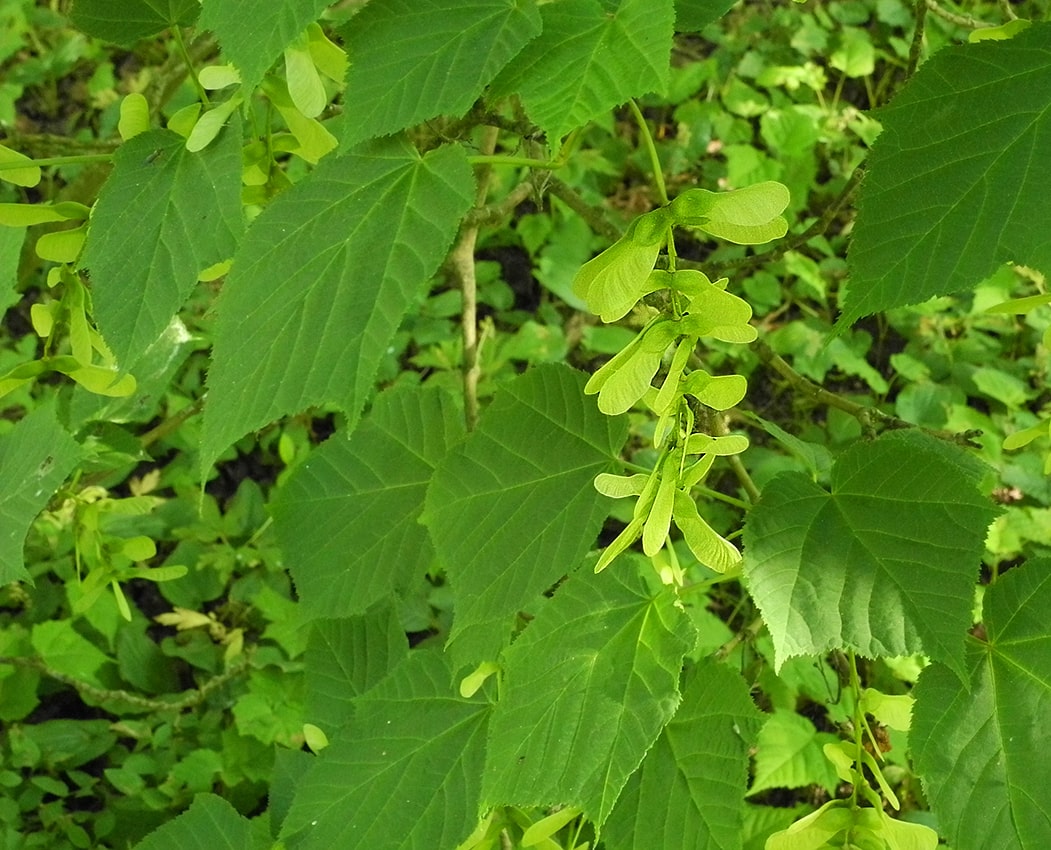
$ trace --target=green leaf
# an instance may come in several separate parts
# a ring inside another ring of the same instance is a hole
[[[644,295],[665,285],[665,281],[659,276],[652,276],[651,272],[661,249],[661,242],[643,245],[635,241],[630,232],[580,268],[573,280],[573,292],[587,302],[588,309],[600,315],[604,322],[614,322],[626,315]]]
[[[25,537],[35,517],[46,506],[52,495],[82,457],[82,449],[58,422],[51,404],[38,406],[0,440],[0,584],[30,579],[23,562],[23,546]]]
[[[463,115],[496,75],[540,30],[540,17],[532,0],[372,0],[347,26],[344,34],[350,61],[341,132],[344,149],[364,139],[391,133],[440,115]]]
[[[33,164],[31,158],[0,144],[0,164],[7,165],[14,163],[25,163],[24,167],[15,168],[11,167],[0,169],[0,180],[24,187],[34,187],[41,181],[41,172],[40,167]]]
[[[464,433],[462,414],[452,398],[438,389],[412,388],[384,393],[378,397],[369,415],[349,437],[337,433],[306,459],[280,488],[273,504],[275,528],[305,613],[309,616],[344,616],[361,613],[393,591],[406,589],[429,569],[435,553],[425,530],[418,522],[426,490],[436,466]]]
[[[424,517],[439,557],[456,593],[457,605],[451,638],[455,642],[469,627],[485,625],[482,637],[473,637],[460,650],[463,663],[494,659],[519,609],[534,604],[556,580],[576,569],[593,544],[609,504],[591,485],[597,473],[608,471],[627,437],[623,418],[603,416],[583,393],[584,376],[563,366],[536,367],[502,388],[465,442],[452,450],[439,467],[428,490]]]
[[[834,766],[824,755],[823,744],[837,742],[837,737],[828,733],[819,733],[807,717],[787,711],[778,711],[768,717],[758,736],[754,778],[748,794],[753,795],[772,788],[798,788],[816,783],[832,793],[839,781]]]
[[[309,175],[279,196],[254,222],[237,253],[232,270],[217,303],[218,316],[202,436],[202,463],[208,464],[236,438],[283,415],[324,403],[337,403],[346,413],[352,429],[371,389],[375,373],[402,318],[428,277],[436,270],[474,198],[474,180],[461,147],[449,145],[420,156],[405,141],[393,140],[345,156],[327,158]]]
[[[744,796],[748,778],[749,748],[754,744],[762,721],[743,679],[728,667],[705,658],[691,671],[681,705],[635,773],[630,777],[603,830],[604,846],[609,850],[737,850],[742,847]]]
[[[367,691],[379,681],[408,654],[408,645],[395,610],[389,606],[379,606],[360,616],[317,620],[313,624],[306,652],[306,718],[332,733],[350,720],[352,700]]]
[[[1012,39],[945,48],[927,61],[881,114],[885,129],[872,150],[869,169],[859,196],[859,212],[849,256],[852,279],[845,297],[841,324],[848,324],[867,314],[971,288],[1006,262],[1029,264],[1051,274],[1051,240],[1045,223],[1051,219],[1051,173],[1039,155],[1051,130],[1051,23],[1036,24]]]
[[[303,33],[309,24],[316,20],[332,0],[284,0],[277,2],[262,0],[247,4],[242,0],[205,0],[201,13],[200,26],[210,30],[215,34],[225,58],[234,64],[240,73],[245,91],[250,92],[259,84],[267,71],[281,55],[284,49]]]
[[[101,191],[92,216],[81,265],[90,271],[95,315],[109,346],[123,366],[130,366],[163,333],[196,284],[200,271],[233,255],[243,227],[240,198],[241,148],[240,130],[236,123],[223,132],[217,142],[197,154],[186,151],[183,137],[166,130],[154,130],[136,136],[117,149],[114,169]]]
[[[986,531],[997,510],[977,489],[984,470],[968,455],[944,442],[913,432],[892,432],[874,441],[856,445],[841,455],[831,470],[831,493],[800,473],[783,473],[765,486],[761,500],[748,517],[744,534],[746,579],[773,637],[777,667],[793,655],[821,654],[833,648],[852,648],[865,657],[894,656],[923,652],[963,675],[963,635],[970,624],[973,594]]]
[[[563,136],[631,98],[664,89],[668,81],[670,51],[674,28],[673,0],[621,0],[611,12],[596,0],[564,0],[542,6],[543,32],[524,48],[492,85],[494,98],[518,92],[530,117],[543,128],[552,143]]]
[[[735,4],[735,0],[675,0],[675,31],[693,33],[698,32],[724,15]]]
[[[23,226],[12,226],[0,227],[0,316],[20,300],[20,294],[16,289],[18,268],[20,260],[20,254],[26,232]],[[14,206],[29,206],[27,205],[10,205]]]
[[[623,787],[680,703],[678,685],[683,655],[692,646],[694,635],[688,617],[676,604],[675,592],[665,587],[653,595],[636,575],[609,571],[599,575],[583,573],[570,577],[505,654],[505,682],[493,714],[483,786],[484,805],[548,806],[556,803],[577,806],[599,827],[605,821]]]
[[[253,846],[251,824],[232,805],[222,798],[210,793],[201,793],[196,795],[189,809],[152,832],[142,841],[135,845],[135,850],[212,850],[251,850]]]
[[[1051,763],[1046,758],[1048,706],[1051,701],[1051,638],[1046,623],[1051,604],[1051,560],[1036,560],[1008,572],[987,588],[984,598],[984,635],[968,638],[966,683],[961,683],[946,666],[935,664],[924,670],[914,693],[916,697],[910,741],[917,771],[946,838],[956,850],[978,850],[990,847],[1051,847]]]
[[[356,703],[354,720],[333,738],[302,781],[280,835],[302,850],[341,848],[348,850],[410,850],[456,847],[474,828],[478,815],[478,802],[485,752],[485,734],[489,718],[489,704],[480,698],[465,700],[453,692],[451,670],[442,656],[434,651],[416,650],[391,675]]]
[[[76,0],[70,16],[74,25],[89,35],[124,46],[131,47],[136,41],[159,33],[173,25],[188,26],[194,23],[200,10],[200,4],[195,0]]]

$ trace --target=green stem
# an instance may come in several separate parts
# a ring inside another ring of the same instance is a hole
[[[508,165],[540,169],[555,170],[563,167],[565,163],[559,160],[543,160],[534,158],[500,154],[484,155],[467,156],[468,162],[472,165]]]
[[[644,146],[647,150],[654,176],[654,180],[659,200],[661,205],[667,205],[669,200],[660,162],[654,142],[645,119],[635,100],[631,99],[628,104],[640,129],[640,135]]]
[[[200,82],[199,78],[193,64],[193,61],[188,51],[179,26],[174,26],[172,29],[175,39],[177,47],[181,54],[186,64],[187,69],[199,99],[205,107],[209,106],[210,102],[206,91]]]
[[[84,154],[82,155],[75,155],[45,158],[26,161],[16,161],[0,162],[0,170],[11,170],[20,168],[56,166],[65,165],[98,162],[107,162],[113,159],[113,154]]]

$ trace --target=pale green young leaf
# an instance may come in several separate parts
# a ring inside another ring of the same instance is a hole
[[[661,243],[643,245],[636,243],[629,234],[583,265],[577,272],[573,282],[573,292],[586,301],[589,309],[600,316],[604,322],[614,322],[626,315],[643,296],[661,287],[664,282],[659,278],[652,278],[650,274],[660,251]]]
[[[739,404],[747,392],[747,380],[741,375],[712,376],[703,370],[695,370],[683,382],[681,386],[683,392],[694,396],[704,404],[716,410],[727,410]]]
[[[124,142],[150,129],[149,105],[144,95],[133,91],[122,99],[120,107],[120,118],[118,122],[118,130]]]
[[[22,553],[25,536],[37,514],[45,507],[54,492],[69,474],[82,456],[82,449],[59,423],[51,406],[46,404],[37,407],[0,439],[0,583],[28,580],[29,575],[24,566]]]
[[[338,146],[338,140],[316,119],[306,117],[294,104],[283,82],[272,77],[264,80],[261,87],[273,105],[280,114],[299,145],[290,151],[314,165],[326,154]]]
[[[984,470],[964,452],[944,442],[913,432],[891,432],[872,442],[856,445],[842,454],[832,468],[830,493],[800,473],[784,473],[765,486],[762,499],[748,515],[744,534],[746,579],[774,639],[776,665],[794,655],[821,654],[833,648],[852,648],[865,657],[894,656],[923,652],[963,675],[963,635],[970,624],[974,586],[987,528],[997,510],[977,489]]]
[[[452,683],[453,671],[437,651],[415,650],[390,675],[355,703],[353,720],[334,736],[299,783],[280,835],[289,845],[306,850],[407,850],[455,847],[472,832],[477,820],[490,705],[480,696],[467,700],[457,694]]]
[[[359,614],[393,592],[407,589],[429,569],[435,553],[425,530],[419,522],[426,489],[439,462],[464,433],[463,418],[454,399],[436,388],[414,388],[389,391],[378,396],[369,414],[349,436],[339,432],[312,453],[279,488],[272,505],[275,527],[305,615],[329,617]]]
[[[984,635],[967,639],[967,680],[962,683],[949,668],[937,663],[923,671],[916,689],[910,745],[927,797],[948,841],[958,850],[983,850],[990,847],[1051,847],[1051,762],[1046,758],[1048,707],[1051,703],[1051,636],[1046,625],[1051,603],[1051,562],[1042,558],[1003,574],[986,590],[983,605]]]
[[[374,0],[350,21],[343,33],[350,60],[340,132],[344,149],[365,139],[387,134],[441,115],[460,116],[470,108],[493,78],[540,30],[540,18],[534,0]]]
[[[610,850],[742,850],[744,800],[749,766],[749,748],[754,744],[762,721],[743,679],[728,666],[704,658],[690,671],[680,707],[624,788],[603,830],[603,843]]]
[[[396,611],[390,604],[382,604],[361,615],[331,619],[319,619],[311,623],[305,658],[306,684],[304,717],[331,734],[351,721],[353,701],[374,686],[408,655],[408,644]]]
[[[39,167],[32,164],[31,158],[0,144],[0,165],[10,165],[18,163],[26,163],[21,167],[0,168],[0,180],[24,187],[35,187],[41,180],[41,171]]]
[[[285,414],[323,403],[340,404],[353,427],[371,389],[376,370],[403,316],[442,259],[474,197],[474,181],[463,150],[457,146],[438,148],[422,157],[403,140],[391,140],[342,157],[327,157],[313,172],[275,199],[258,217],[242,242],[216,307],[218,314],[203,429],[203,463],[208,464],[236,438]]]
[[[674,24],[673,0],[623,0],[610,12],[597,0],[565,0],[542,5],[543,33],[526,46],[494,83],[493,94],[499,97],[518,92],[530,117],[544,129],[552,143],[612,108],[642,94],[663,91],[667,83]]]
[[[596,538],[610,503],[591,486],[596,475],[611,468],[626,438],[626,424],[621,417],[605,417],[583,393],[584,376],[563,366],[550,365],[535,368],[502,387],[465,442],[453,449],[439,465],[428,490],[423,518],[458,599],[451,639],[459,661],[474,663],[495,657],[518,610],[533,604],[562,576],[578,568]],[[471,626],[482,628],[468,635]]]
[[[607,473],[601,473],[595,477],[594,486],[602,494],[611,498],[623,498],[631,496],[637,496],[641,494],[650,476],[643,474],[637,474],[630,476],[624,476]]]
[[[707,230],[709,224],[747,228],[767,225],[779,218],[790,202],[790,196],[787,187],[775,181],[765,181],[732,191],[716,192],[698,188],[690,189],[676,197],[672,203],[671,208],[677,222],[684,225],[700,227]]]
[[[672,452],[665,460],[660,471],[660,481],[646,520],[642,537],[643,549],[646,555],[653,556],[663,547],[669,533],[678,478],[678,456]]]
[[[725,573],[737,567],[741,561],[741,553],[734,544],[719,535],[700,515],[695,500],[686,492],[678,489],[674,495],[674,522],[683,535],[688,547],[701,564],[716,572]]]
[[[236,124],[226,129],[214,143],[196,155],[185,150],[183,137],[166,130],[154,130],[134,136],[115,152],[115,168],[103,187],[93,213],[80,265],[90,271],[95,315],[100,329],[121,365],[131,365],[165,330],[194,287],[200,270],[232,256],[243,228],[240,198],[241,146],[240,132]]]
[[[284,49],[285,80],[291,99],[299,111],[308,118],[316,118],[324,109],[327,99],[327,95],[317,68],[314,63],[306,37],[302,36]]]
[[[252,829],[248,819],[239,814],[231,804],[221,797],[210,793],[196,794],[188,810],[163,824],[135,846],[134,850],[200,850],[205,847],[211,850],[255,850],[259,846],[252,840]]]
[[[1046,224],[1051,218],[1051,171],[1036,152],[1045,149],[1051,121],[1051,23],[1036,23],[1012,39],[946,47],[924,64],[880,115],[884,128],[873,149],[858,201],[859,211],[849,255],[851,279],[844,301],[842,323],[847,325],[864,315],[971,288],[1006,262],[1023,263],[1051,273],[1051,242]]]
[[[200,13],[200,3],[196,0],[78,0],[73,5],[70,16],[74,25],[89,35],[124,46],[130,47],[138,40],[157,34],[174,25],[187,26],[192,25]]]
[[[186,150],[192,153],[202,151],[214,141],[243,100],[240,95],[236,94],[230,98],[204,112],[194,125],[185,143]]]
[[[695,638],[688,617],[675,604],[675,593],[665,587],[654,595],[632,571],[621,574],[613,570],[597,576],[585,572],[569,578],[505,654],[505,679],[500,700],[493,712],[483,784],[483,804],[541,806],[559,803],[580,807],[588,819],[602,826],[623,786],[679,705],[678,681],[683,657]]]
[[[0,224],[6,227],[21,228],[43,223],[64,221],[72,219],[85,219],[91,209],[72,202],[63,202],[56,204],[46,203],[38,204],[0,203]]]
[[[269,68],[280,58],[283,50],[297,38],[330,4],[332,0],[283,0],[279,2],[256,0],[246,7],[244,0],[205,0],[201,14],[200,26],[214,32],[225,59],[234,64],[240,72],[246,93],[252,91],[260,82]]]
[[[598,407],[604,414],[613,415],[625,413],[645,395],[662,361],[663,351],[648,351],[641,347],[627,361],[621,364],[606,377],[599,392]]]

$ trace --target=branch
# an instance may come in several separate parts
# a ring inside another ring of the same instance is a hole
[[[198,688],[186,692],[182,698],[173,701],[146,698],[121,689],[107,689],[99,688],[48,666],[44,660],[38,657],[0,656],[0,663],[38,671],[43,675],[72,687],[80,693],[98,703],[121,702],[142,710],[158,712],[172,711],[179,712],[202,703],[210,693],[243,674],[248,666],[248,657],[246,653],[225,672],[210,679]]]
[[[986,28],[995,26],[995,24],[977,19],[969,15],[963,15],[955,13],[942,7],[934,0],[926,0],[926,7],[937,16],[953,24],[964,28],[975,29]]]
[[[546,185],[549,192],[560,199],[586,222],[594,232],[605,237],[614,243],[622,237],[622,231],[608,219],[603,208],[589,204],[581,195],[559,178],[552,175],[547,181]]]
[[[981,448],[974,440],[983,433],[979,430],[971,429],[960,433],[939,429],[932,429],[917,425],[877,409],[857,403],[829,391],[814,383],[797,372],[764,341],[760,340],[752,344],[761,361],[770,366],[780,375],[787,380],[794,390],[808,396],[817,403],[844,411],[859,421],[865,430],[874,431],[877,424],[892,429],[918,429],[934,437],[966,447]]]

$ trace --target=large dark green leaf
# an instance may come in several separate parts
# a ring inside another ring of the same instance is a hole
[[[431,566],[435,552],[420,520],[425,493],[436,466],[464,432],[462,414],[450,396],[436,389],[412,388],[380,395],[369,414],[349,438],[339,433],[314,452],[282,486],[273,504],[275,527],[304,610],[310,616],[334,617],[360,613],[395,590],[403,590]]]
[[[594,543],[609,502],[591,486],[596,474],[610,468],[626,437],[624,417],[603,417],[592,398],[583,395],[584,376],[561,365],[534,368],[501,389],[468,439],[441,462],[428,491],[424,519],[457,597],[452,640],[462,661],[477,661],[495,658],[518,610],[538,602],[541,594],[563,576],[576,569]]]
[[[465,114],[491,80],[524,45],[540,31],[540,18],[533,0],[373,0],[345,27],[345,38],[351,61],[346,89],[341,133],[345,147],[367,138],[387,134],[440,115]]]
[[[695,667],[684,690],[682,704],[628,782],[604,828],[604,844],[608,850],[740,850],[742,844],[744,797],[748,779],[749,749],[755,743],[762,717],[751,700],[747,683],[727,666],[705,659]]]
[[[275,200],[253,223],[241,246],[217,304],[218,317],[202,435],[202,462],[208,464],[236,438],[281,416],[326,402],[343,407],[352,429],[372,388],[375,371],[406,311],[440,263],[455,234],[461,217],[473,202],[474,180],[461,147],[449,145],[421,156],[403,140],[391,140],[344,156],[326,158],[317,169]]]
[[[614,568],[598,575],[586,571],[568,579],[504,656],[505,677],[500,700],[494,709],[487,753],[483,795],[486,806],[507,804],[531,806],[563,804],[579,807],[598,826],[605,821],[623,787],[679,705],[679,680],[683,657],[695,638],[688,616],[676,605],[676,594],[667,587],[651,593],[634,571],[622,579]]]
[[[70,473],[83,454],[81,448],[57,420],[52,405],[42,405],[28,415],[0,440],[0,584],[29,579],[23,560],[23,548],[25,537],[35,517],[47,504],[54,492]]]
[[[306,691],[306,719],[330,733],[350,721],[353,701],[379,681],[406,656],[409,647],[394,608],[388,605],[375,608],[359,616],[317,620],[312,623],[305,659]]]
[[[90,35],[125,46],[130,46],[139,39],[154,35],[174,25],[186,26],[193,24],[199,14],[200,6],[197,0],[75,0],[71,14],[72,21],[79,28]]]
[[[744,534],[744,570],[752,593],[772,634],[778,666],[792,655],[821,654],[833,648],[853,648],[863,656],[892,656],[924,652],[963,675],[963,636],[970,623],[973,593],[987,528],[996,513],[991,501],[979,493],[982,468],[960,449],[914,432],[895,432],[851,448],[832,467],[830,493],[799,472],[782,474],[765,486],[760,503],[749,514]]]
[[[1051,847],[1051,761],[1047,758],[1048,724],[1051,717],[1051,634],[1047,625],[1051,602],[1051,561],[1040,560],[1008,572],[987,589],[984,598],[984,634],[968,639],[967,660],[969,675],[966,686],[947,668],[937,663],[924,671],[915,691],[916,701],[910,738],[915,764],[943,833],[956,850]]]
[[[251,824],[229,802],[213,794],[198,794],[187,811],[164,824],[135,846],[135,850],[215,850],[251,850],[255,845],[252,840]]]
[[[519,54],[493,84],[496,96],[519,92],[529,116],[544,129],[553,141],[631,98],[663,89],[667,84],[675,14],[672,0],[622,0],[611,13],[597,0],[564,0],[542,6],[543,32]]]
[[[223,0],[204,0],[199,25],[214,32],[225,57],[238,68],[245,88],[254,90],[266,72],[282,53],[321,13],[330,4],[330,0]]]
[[[107,341],[122,365],[130,366],[163,333],[196,284],[199,272],[234,255],[243,226],[240,195],[241,143],[239,122],[235,120],[212,144],[195,154],[186,150],[184,137],[167,130],[154,130],[136,136],[117,149],[114,170],[103,187],[93,212],[81,265],[90,271],[96,319]]]
[[[1036,24],[1010,40],[991,40],[942,50],[922,67],[881,114],[885,129],[875,144],[859,198],[859,214],[849,255],[852,276],[844,306],[843,323],[877,311],[967,289],[987,278],[1001,263],[1025,263],[1051,274],[1051,168],[1047,168],[1047,151],[1051,149],[1051,24]]]
[[[357,703],[354,718],[321,754],[301,784],[281,833],[292,846],[306,850],[427,850],[455,848],[476,825],[489,705],[479,697],[468,701],[454,694],[451,671],[442,656],[432,651],[417,651]]]

